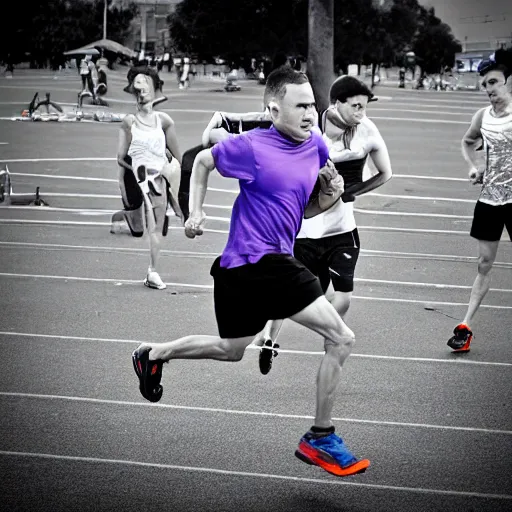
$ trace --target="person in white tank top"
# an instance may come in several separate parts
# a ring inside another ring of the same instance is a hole
[[[472,287],[468,306],[464,319],[454,328],[453,335],[446,344],[455,352],[468,352],[473,338],[472,322],[490,286],[490,274],[505,227],[512,242],[512,57],[512,49],[496,51],[494,55],[480,64],[479,71],[482,78],[482,85],[489,98],[490,106],[477,111],[462,141],[462,154],[469,167],[469,179],[474,184],[482,184],[480,195],[475,207],[470,235],[478,241],[478,262],[477,275]],[[483,145],[485,153],[485,166],[480,169],[476,151]]]
[[[144,284],[150,288],[165,289],[165,285],[157,271],[157,267],[162,239],[167,233],[168,225],[168,216],[171,210],[182,219],[182,215],[177,201],[180,178],[181,155],[177,140],[174,122],[166,113],[155,111],[154,106],[166,100],[161,90],[163,83],[154,69],[143,67],[131,68],[128,74],[129,85],[123,90],[134,95],[137,101],[137,110],[135,114],[127,115],[123,120],[120,131],[117,154],[117,159],[119,166],[119,181],[122,199],[127,211],[139,209],[145,212],[144,223],[149,240],[150,262]],[[136,234],[132,232],[136,237],[143,234]]]
[[[378,129],[372,121],[366,117],[366,108],[373,95],[369,88],[355,77],[343,76],[335,80],[331,86],[329,96],[331,106],[319,115],[319,125],[329,149],[329,157],[345,182],[345,190],[341,201],[337,201],[331,208],[311,218],[304,218],[294,246],[294,256],[318,277],[326,296],[341,317],[345,316],[350,306],[354,282],[354,274],[360,247],[353,206],[355,197],[380,187],[392,177],[392,170],[387,147]],[[259,361],[260,370],[264,375],[270,370],[276,347],[275,341],[283,321],[269,321],[264,330],[256,337],[254,344],[262,346]],[[363,170],[368,155],[377,172],[367,180],[363,180]]]

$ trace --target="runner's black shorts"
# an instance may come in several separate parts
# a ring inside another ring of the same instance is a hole
[[[335,291],[344,292],[352,292],[354,288],[354,273],[360,250],[360,242],[357,227],[354,231],[317,239],[300,238],[295,240],[294,256],[301,262],[315,275],[319,278],[323,291],[327,290],[330,281]]]
[[[305,266],[290,255],[280,254],[267,254],[255,263],[227,269],[220,267],[220,256],[214,261],[210,272],[214,280],[214,305],[219,334],[222,339],[237,338],[255,335],[262,330],[268,320],[288,318],[299,312],[323,295],[319,281]]]
[[[470,235],[477,240],[490,241],[500,241],[505,226],[512,242],[512,203],[501,205],[491,205],[478,201],[475,206],[473,220]]]

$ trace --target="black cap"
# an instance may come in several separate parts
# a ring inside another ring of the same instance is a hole
[[[160,92],[161,93],[164,82],[160,78],[156,70],[147,66],[137,66],[129,69],[127,77],[129,84],[123,90],[125,92],[133,94],[135,91],[133,85],[134,80],[137,75],[142,74],[148,76],[152,79],[154,87],[156,93]]]
[[[512,71],[512,48],[508,49],[501,49],[497,50],[487,58],[482,60],[478,66],[477,70],[482,77],[489,72],[493,70],[498,70],[502,71],[506,79],[511,75]]]
[[[367,96],[369,101],[374,100],[374,95],[368,87],[368,86],[358,79],[352,76],[345,75],[336,79],[331,86],[329,94],[330,103],[335,103],[337,101],[344,103],[348,98],[360,95],[364,95]]]

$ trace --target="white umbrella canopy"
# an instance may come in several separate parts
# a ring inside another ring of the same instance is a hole
[[[123,55],[130,58],[134,57],[138,54],[135,51],[115,41],[108,39],[101,39],[91,43],[87,47],[93,47],[97,49],[103,49],[115,53]]]
[[[105,50],[131,58],[137,55],[135,51],[112,40],[108,39],[101,39],[77,49],[64,52],[64,55],[100,55],[100,50]]]
[[[82,47],[77,49],[64,52],[64,55],[68,56],[77,55],[91,55],[95,56],[100,55],[100,53],[96,48],[87,46],[89,47]]]

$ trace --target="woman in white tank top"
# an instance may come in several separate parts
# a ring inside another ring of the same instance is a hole
[[[137,112],[124,117],[120,131],[117,155],[119,167],[119,180],[122,198],[126,210],[138,210],[145,213],[144,222],[149,241],[150,255],[150,262],[144,284],[150,288],[163,289],[167,287],[156,270],[162,238],[167,234],[168,214],[173,209],[176,216],[183,218],[177,201],[180,179],[181,155],[178,144],[173,120],[166,113],[154,111],[154,105],[166,100],[161,91],[163,83],[154,69],[141,67],[130,69],[128,76],[129,85],[123,90],[134,95],[137,101]],[[131,232],[137,237],[142,233]]]

